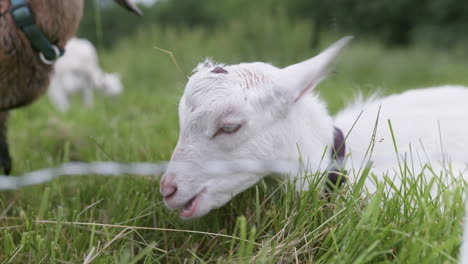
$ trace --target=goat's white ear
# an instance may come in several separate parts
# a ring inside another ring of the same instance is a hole
[[[292,98],[293,102],[297,101],[306,93],[317,86],[319,82],[325,79],[330,69],[330,65],[336,58],[344,47],[352,40],[353,36],[348,36],[341,39],[313,58],[307,60],[287,67],[280,70],[277,76],[277,80],[278,88],[286,91]]]

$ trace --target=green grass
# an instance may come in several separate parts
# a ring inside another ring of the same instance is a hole
[[[426,183],[421,175],[410,175],[405,172],[401,176],[405,185],[390,198],[383,188],[390,186],[391,180],[380,184],[376,194],[364,196],[358,186],[348,186],[329,202],[318,199],[320,187],[314,186],[298,196],[289,184],[266,180],[235,198],[225,206],[198,220],[184,221],[163,206],[157,178],[129,176],[121,177],[84,176],[58,179],[46,184],[0,193],[0,263],[83,263],[86,258],[94,263],[399,263],[456,263],[462,230],[464,182],[456,179],[450,189],[438,180]],[[269,22],[244,28],[241,23],[213,32],[149,28],[118,44],[114,50],[104,51],[101,59],[105,70],[122,72],[125,90],[118,98],[97,99],[94,109],[83,109],[77,101],[68,114],[58,114],[45,97],[31,106],[11,113],[9,139],[15,162],[14,175],[56,165],[68,160],[81,161],[111,160],[127,162],[168,160],[177,140],[177,104],[186,79],[197,62],[208,56],[227,63],[260,60],[284,66],[316,54],[307,47],[310,34],[306,24],[298,24],[291,28],[281,20],[275,24]],[[451,83],[468,85],[467,62],[460,51],[437,51],[421,46],[405,49],[384,49],[377,43],[356,39],[339,61],[336,72],[317,89],[328,103],[331,112],[337,112],[359,89],[366,95],[378,90],[388,94],[414,88]],[[180,70],[167,54],[156,50],[155,46],[172,51],[179,65]],[[439,193],[433,197],[429,190],[436,185]],[[328,37],[323,45],[329,44],[339,37]]]

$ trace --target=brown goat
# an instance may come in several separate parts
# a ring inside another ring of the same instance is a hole
[[[6,123],[9,110],[29,104],[43,94],[47,89],[53,67],[42,62],[37,51],[33,49],[30,42],[24,33],[17,27],[9,10],[11,4],[9,0],[0,0],[0,166],[8,175],[11,170],[11,161],[6,136]],[[27,0],[28,4],[34,15],[37,26],[48,38],[53,43],[58,47],[63,48],[68,40],[74,35],[78,27],[82,14],[84,0]],[[114,0],[119,4],[140,15],[142,13],[128,0]]]

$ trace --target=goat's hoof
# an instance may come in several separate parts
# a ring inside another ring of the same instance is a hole
[[[8,153],[5,155],[0,155],[0,169],[3,169],[3,171],[5,175],[9,175],[11,171],[12,167],[12,163],[10,155]]]

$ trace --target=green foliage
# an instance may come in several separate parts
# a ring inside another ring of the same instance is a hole
[[[293,0],[289,1],[273,0],[227,0],[223,1],[211,0],[198,1],[194,0],[161,0],[151,7],[141,6],[146,15],[142,18],[126,14],[121,8],[111,7],[109,0],[103,9],[96,4],[98,0],[87,0],[83,19],[79,35],[89,39],[103,47],[112,47],[118,39],[131,35],[141,27],[151,25],[192,28],[201,27],[208,31],[223,30],[232,25],[241,23],[244,28],[254,27],[256,31],[250,30],[255,34],[262,34],[263,29],[254,25],[273,18],[286,19],[293,23],[308,23],[313,37],[308,44],[313,48],[317,48],[323,32],[333,32],[343,34],[349,34],[378,40],[390,46],[403,46],[423,42],[436,47],[448,47],[462,46],[467,43],[468,38],[465,33],[468,26],[468,2],[459,0],[422,0],[418,1],[396,0],[381,0],[377,1],[359,0]],[[96,9],[98,9],[100,15],[96,15]]]
[[[460,239],[465,185],[461,179],[454,179],[450,189],[441,181],[425,182],[422,175],[412,175],[403,169],[403,188],[393,190],[394,196],[387,195],[392,179],[380,184],[376,195],[368,195],[359,185],[346,187],[329,201],[319,199],[320,175],[311,175],[315,180],[308,190],[298,195],[293,190],[294,183],[282,183],[270,178],[238,196],[225,206],[196,221],[181,221],[177,214],[166,209],[159,193],[158,178],[129,176],[118,178],[112,177],[84,176],[57,179],[49,183],[20,190],[0,193],[0,261],[8,263],[82,263],[89,259],[94,263],[373,263],[456,263]],[[95,108],[85,110],[77,99],[67,115],[56,112],[45,97],[30,107],[12,112],[9,137],[15,162],[15,174],[59,164],[64,161],[91,161],[102,160],[151,162],[169,159],[177,139],[177,104],[187,77],[195,65],[206,56],[228,63],[261,60],[284,66],[313,56],[314,52],[309,48],[312,35],[307,21],[295,22],[282,17],[270,18],[253,23],[234,22],[221,29],[150,26],[138,29],[134,35],[116,43],[114,49],[101,52],[101,63],[106,71],[116,71],[122,74],[125,87],[124,93],[116,98],[96,98]],[[383,93],[393,93],[407,89],[449,83],[468,84],[465,58],[456,50],[441,52],[420,45],[406,49],[388,49],[377,43],[358,39],[344,53],[332,75],[318,87],[317,91],[327,102],[332,113],[341,108],[359,88],[366,94],[383,88]],[[339,37],[327,34],[319,44],[322,48]],[[168,54],[153,47],[171,50],[177,62],[177,66]],[[375,177],[366,171],[354,177]],[[431,186],[438,190],[435,196],[430,193]],[[458,176],[449,172],[442,177]]]

